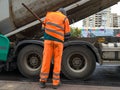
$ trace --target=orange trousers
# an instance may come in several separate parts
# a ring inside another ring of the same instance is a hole
[[[43,58],[42,65],[40,73],[40,81],[42,82],[46,82],[49,75],[50,68],[52,57],[54,57],[54,61],[53,76],[53,85],[58,85],[60,82],[60,78],[61,64],[63,49],[63,43],[55,41],[50,40],[46,40],[44,41],[44,45]]]

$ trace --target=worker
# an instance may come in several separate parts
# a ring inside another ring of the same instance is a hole
[[[46,86],[47,79],[49,75],[50,68],[52,57],[54,57],[54,63],[53,74],[52,81],[53,85],[53,89],[57,89],[60,84],[60,78],[61,64],[63,48],[63,43],[65,38],[69,38],[70,36],[70,30],[69,21],[66,15],[66,11],[62,8],[61,7],[58,11],[54,12],[48,12],[44,20],[45,33],[44,34],[44,47],[43,56],[42,65],[40,73],[40,86],[41,88],[45,88]]]

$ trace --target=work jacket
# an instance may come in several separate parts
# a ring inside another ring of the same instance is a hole
[[[69,21],[67,17],[63,14],[61,12],[57,11],[58,12],[48,12],[44,21],[45,27],[44,25],[45,29],[45,33],[49,35],[62,41],[64,41],[64,37],[65,35],[69,35],[70,34],[70,30]]]

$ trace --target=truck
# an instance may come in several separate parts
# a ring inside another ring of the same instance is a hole
[[[68,7],[65,9],[71,9],[71,3],[72,5],[72,10],[74,6],[75,7],[74,3],[78,3],[78,0],[69,0],[69,2],[65,2],[65,0],[50,0],[52,1],[46,0],[0,0],[0,12],[1,10],[0,17],[0,71],[4,70],[9,71],[18,68],[22,75],[29,78],[35,78],[39,76],[40,69],[41,67],[43,50],[44,46],[43,39],[42,40],[43,33],[41,29],[42,28],[42,24],[33,17],[21,4],[24,3],[29,6],[29,8],[39,15],[40,18],[44,19],[44,17],[47,11],[54,11],[61,7]],[[120,39],[116,37],[94,37],[92,38],[71,38],[68,40],[64,42],[64,47],[62,61],[62,67],[61,72],[69,79],[87,79],[91,76],[95,69],[96,65],[97,62],[101,65],[107,64],[116,65],[120,65],[120,45],[119,41]],[[90,0],[85,0],[88,1]]]

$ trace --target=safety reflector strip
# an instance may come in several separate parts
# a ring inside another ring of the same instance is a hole
[[[45,23],[53,26],[57,26],[55,27],[62,29],[60,30],[64,30],[65,29],[61,26],[57,24],[50,22]]]
[[[53,78],[53,80],[61,80],[58,78]]]
[[[40,75],[46,76],[50,75],[47,73],[40,73]]]
[[[53,73],[53,75],[58,76],[61,74],[59,73]]]
[[[41,78],[42,81],[47,81],[47,78]]]
[[[64,37],[64,34],[61,33],[56,31],[56,30],[45,28],[46,31],[52,32],[57,34],[63,37]]]
[[[70,32],[64,34],[67,35],[65,36],[70,35]]]

